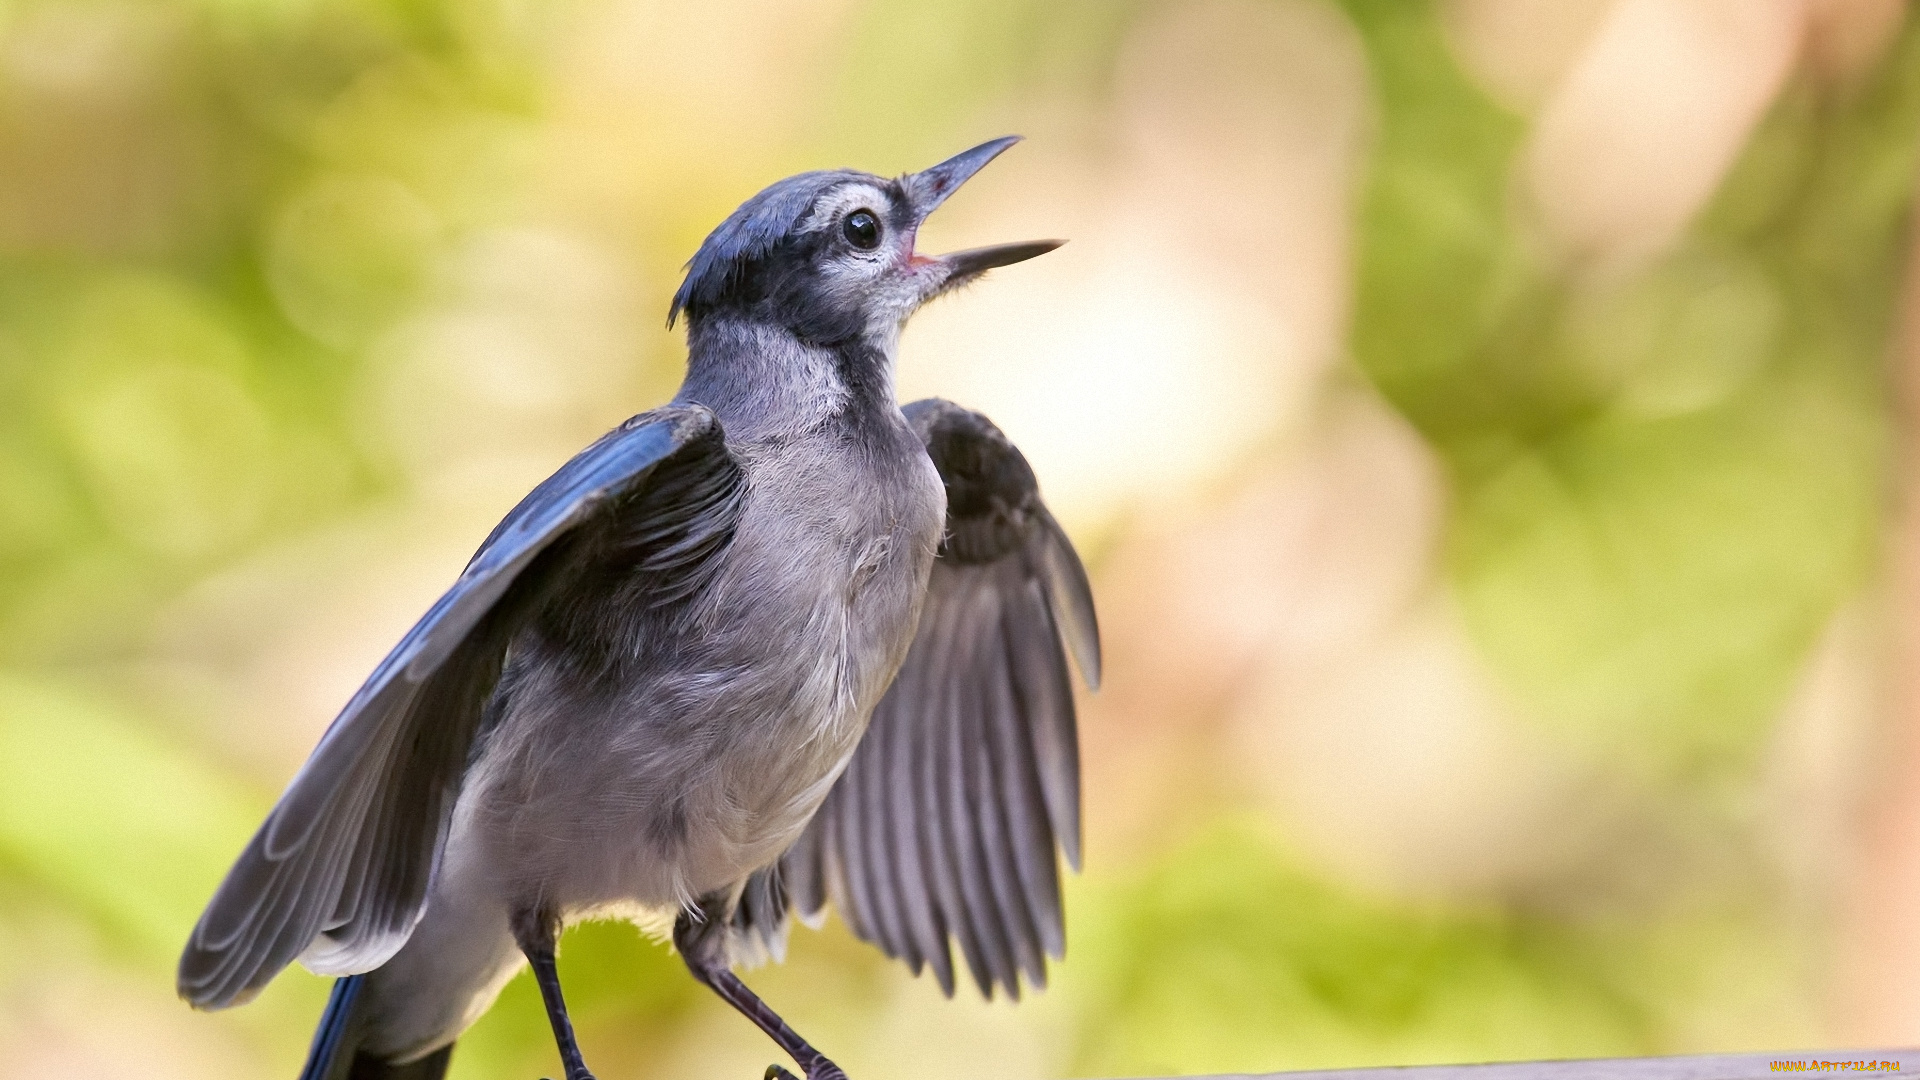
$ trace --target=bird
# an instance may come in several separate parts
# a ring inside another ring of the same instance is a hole
[[[1091,691],[1100,683],[1099,633],[1087,572],[1020,452],[986,416],[939,398],[899,405],[893,379],[902,326],[926,302],[1063,243],[1046,239],[923,256],[914,239],[929,214],[1019,137],[1009,135],[895,179],[849,169],[802,172],[759,191],[713,230],[689,262],[666,321],[685,320],[687,374],[672,400],[621,423],[536,486],[492,531],[453,584],[400,640],[338,714],[218,887],[191,934],[178,967],[178,993],[203,1010],[244,1003],[293,961],[335,979],[300,1080],[438,1080],[457,1040],[522,968],[532,967],[567,1080],[592,1080],[566,1009],[555,949],[564,925],[621,917],[669,933],[690,974],[769,1035],[809,1080],[844,1080],[846,1074],[749,989],[735,969],[783,956],[790,924],[837,912],[855,934],[953,993],[962,968],[984,996],[1045,986],[1048,960],[1064,959],[1060,864],[1080,868],[1080,769],[1072,668]]]

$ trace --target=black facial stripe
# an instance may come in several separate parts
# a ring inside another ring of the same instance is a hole
[[[888,184],[885,190],[888,204],[884,209],[889,226],[896,231],[903,231],[911,229],[917,224],[911,202],[897,180]]]

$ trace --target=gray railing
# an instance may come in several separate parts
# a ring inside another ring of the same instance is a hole
[[[1818,1077],[1912,1076],[1920,1080],[1920,1048],[1864,1050],[1790,1050],[1754,1055],[1713,1055],[1494,1063],[1490,1064],[1393,1067],[1263,1074],[1233,1074],[1204,1080],[1759,1080],[1801,1076],[1806,1080]]]

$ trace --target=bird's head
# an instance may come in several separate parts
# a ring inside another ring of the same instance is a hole
[[[683,312],[691,325],[723,314],[780,326],[811,344],[830,346],[877,334],[891,335],[921,304],[994,268],[1037,256],[1061,244],[1053,240],[1013,243],[926,257],[914,249],[919,224],[972,175],[1019,139],[1007,136],[977,146],[928,169],[891,180],[852,170],[807,172],[779,181],[752,197],[709,235],[687,267],[687,275],[669,311],[669,325]]]

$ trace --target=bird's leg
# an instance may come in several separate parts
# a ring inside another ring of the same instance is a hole
[[[709,896],[701,899],[698,912],[682,909],[675,922],[673,940],[693,976],[758,1026],[801,1066],[808,1080],[846,1080],[846,1073],[797,1034],[779,1015],[748,988],[732,971],[725,956],[725,896]],[[790,1073],[777,1065],[769,1067],[765,1080],[795,1080]]]
[[[537,981],[555,1037],[566,1080],[595,1080],[583,1061],[563,997],[556,964],[555,950],[560,928],[560,919],[547,909],[537,908],[517,911],[511,921],[512,931],[519,947],[529,960]]]

